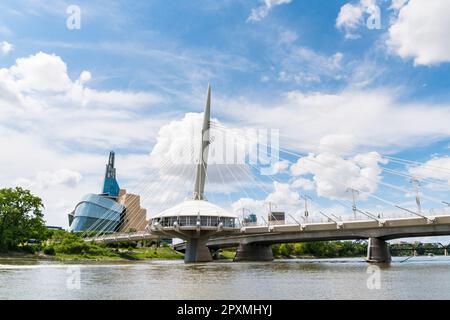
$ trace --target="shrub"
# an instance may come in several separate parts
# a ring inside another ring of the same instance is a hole
[[[19,247],[20,251],[22,251],[26,253],[30,253],[33,254],[37,251],[38,251],[39,247],[38,249],[37,246],[33,245],[24,245]]]
[[[279,256],[280,254],[280,246],[279,244],[276,244],[272,245],[272,251],[274,256]]]
[[[45,253],[43,254],[50,255],[55,255],[56,251],[55,253],[55,248],[52,246],[47,246],[49,247],[45,247],[43,251]]]

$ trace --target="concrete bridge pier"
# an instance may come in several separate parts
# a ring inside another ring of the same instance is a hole
[[[234,261],[238,262],[243,261],[273,261],[273,255],[272,248],[270,244],[248,244],[240,243],[237,249],[236,254]]]
[[[391,262],[391,256],[387,242],[379,238],[369,238],[367,252],[367,256],[366,261],[372,263],[387,263]]]
[[[206,245],[208,238],[191,238],[186,241],[186,245],[185,256],[184,260],[186,263],[203,262],[211,262],[213,259],[209,249]]]

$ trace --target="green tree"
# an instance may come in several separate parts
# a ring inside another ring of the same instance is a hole
[[[0,189],[0,250],[10,250],[17,249],[19,245],[23,244],[31,239],[40,240],[44,240],[47,232],[45,226],[42,212],[43,206],[42,200],[38,197],[32,195],[30,191],[17,187],[15,188],[8,188]]]
[[[304,247],[302,243],[295,243],[294,246],[294,254],[298,256],[304,254]]]
[[[272,245],[272,251],[274,256],[276,257],[280,256],[280,246],[279,244],[276,244]]]
[[[279,250],[280,255],[283,256],[287,257],[291,255],[292,254],[294,250],[294,246],[292,244],[288,244],[284,243],[280,245]]]

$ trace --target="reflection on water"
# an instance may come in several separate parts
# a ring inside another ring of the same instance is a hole
[[[243,299],[450,299],[450,257],[416,257],[402,263],[405,258],[395,258],[391,265],[379,265],[380,289],[369,289],[367,285],[371,273],[363,259],[277,260],[273,262],[249,263],[218,262],[199,264],[185,264],[181,261],[160,261],[105,263],[67,263],[33,260],[0,259],[0,299]],[[74,280],[79,282],[79,288],[70,285]]]

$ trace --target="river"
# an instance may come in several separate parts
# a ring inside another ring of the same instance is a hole
[[[414,257],[406,261],[404,257],[395,257],[389,266],[369,266],[362,258],[294,260],[278,260],[267,263],[234,263],[228,261],[187,265],[180,261],[155,261],[108,263],[102,262],[72,263],[0,258],[0,299],[450,299],[450,257],[434,256],[432,257]]]

